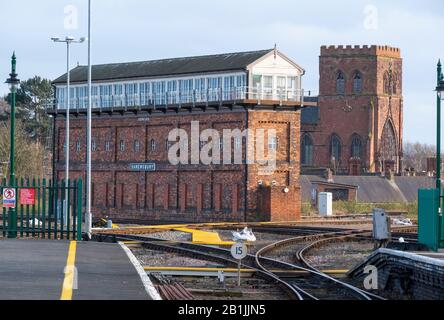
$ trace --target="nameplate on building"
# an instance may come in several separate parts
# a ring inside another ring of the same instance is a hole
[[[156,171],[156,164],[154,163],[134,163],[129,165],[132,171],[136,171],[151,172]]]

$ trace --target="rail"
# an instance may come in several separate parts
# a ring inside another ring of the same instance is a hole
[[[209,105],[220,104],[228,102],[240,102],[248,100],[255,100],[260,104],[265,101],[273,101],[281,104],[288,103],[297,103],[303,105],[306,99],[312,96],[313,91],[297,90],[256,88],[246,87],[236,87],[227,89],[217,88],[218,89],[192,90],[187,92],[173,91],[167,91],[163,93],[130,94],[110,95],[105,96],[101,95],[92,95],[92,108],[95,109],[145,107],[159,108],[172,105],[176,105],[179,107],[183,105],[208,104]],[[84,97],[74,97],[70,99],[69,110],[83,109],[87,109],[88,103],[88,96]],[[46,106],[46,110],[67,110],[67,100],[57,98],[47,101]]]

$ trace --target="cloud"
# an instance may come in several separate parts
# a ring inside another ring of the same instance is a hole
[[[401,47],[404,60],[405,137],[412,141],[419,137],[423,142],[434,143],[434,132],[422,129],[434,122],[435,97],[432,91],[436,81],[435,68],[439,54],[444,55],[444,42],[437,38],[442,27],[444,2],[439,0],[407,1],[360,0],[310,1],[278,0],[271,1],[243,0],[210,1],[206,0],[190,0],[186,1],[93,0],[93,63],[100,63],[154,59],[159,58],[270,48],[276,43],[280,49],[306,69],[305,86],[311,89],[318,89],[318,58],[321,44],[385,44]],[[53,79],[65,71],[65,48],[61,45],[52,44],[49,38],[54,35],[63,36],[69,34],[78,37],[86,35],[86,0],[41,1],[15,0],[8,3],[7,8],[0,11],[0,21],[5,25],[14,25],[13,29],[4,28],[0,30],[0,37],[5,45],[0,49],[0,83],[9,74],[12,49],[17,51],[19,76],[24,80],[37,74]],[[70,3],[79,7],[79,30],[64,30],[64,7]],[[374,6],[378,13],[378,29],[369,31],[363,27],[366,16],[364,9],[368,5]],[[72,57],[73,66],[78,62],[87,64],[86,45],[73,47]],[[6,93],[7,87],[0,84],[0,95]],[[20,16],[14,16],[10,12],[20,12]]]

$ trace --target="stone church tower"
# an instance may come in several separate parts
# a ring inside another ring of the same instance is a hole
[[[375,173],[387,171],[398,173],[402,172],[403,115],[402,78],[402,63],[401,54],[399,49],[386,46],[328,46],[323,46],[321,50],[320,63],[320,84],[319,107],[316,121],[303,123],[302,132],[301,162],[304,167],[328,167],[337,173],[342,174],[359,175],[365,173]]]

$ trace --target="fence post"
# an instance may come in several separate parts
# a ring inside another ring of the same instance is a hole
[[[3,207],[2,212],[3,210],[3,218],[2,222],[3,224],[3,237],[5,238],[7,234],[7,228],[10,228],[8,223],[8,227],[6,223],[9,218],[7,215],[7,211],[6,208]],[[3,194],[3,190],[6,185],[7,185],[7,181],[5,177],[2,182],[3,187],[1,189],[1,194]]]
[[[36,225],[35,221],[36,217],[35,202],[34,205],[32,207],[32,236],[35,237],[36,233]],[[33,178],[32,183],[32,187],[34,191],[34,202],[35,200],[35,196],[36,184],[36,180],[37,179]]]
[[[44,178],[42,182],[42,202],[41,206],[42,214],[41,219],[42,217],[42,224],[41,228],[42,232],[42,238],[45,239],[46,237],[46,228],[47,208],[47,202],[46,204],[47,198],[46,199],[47,189],[47,185],[46,178]]]
[[[82,217],[83,199],[83,195],[82,190],[83,192],[83,186],[82,179],[77,180],[77,200],[76,198],[77,204],[77,241],[82,241]]]
[[[71,181],[72,180],[68,179],[67,186],[67,194],[68,196],[66,200],[67,212],[66,222],[67,222],[66,228],[67,232],[67,240],[74,239],[74,232],[72,232],[72,237],[70,237],[71,229],[71,223],[70,219],[71,209]]]

